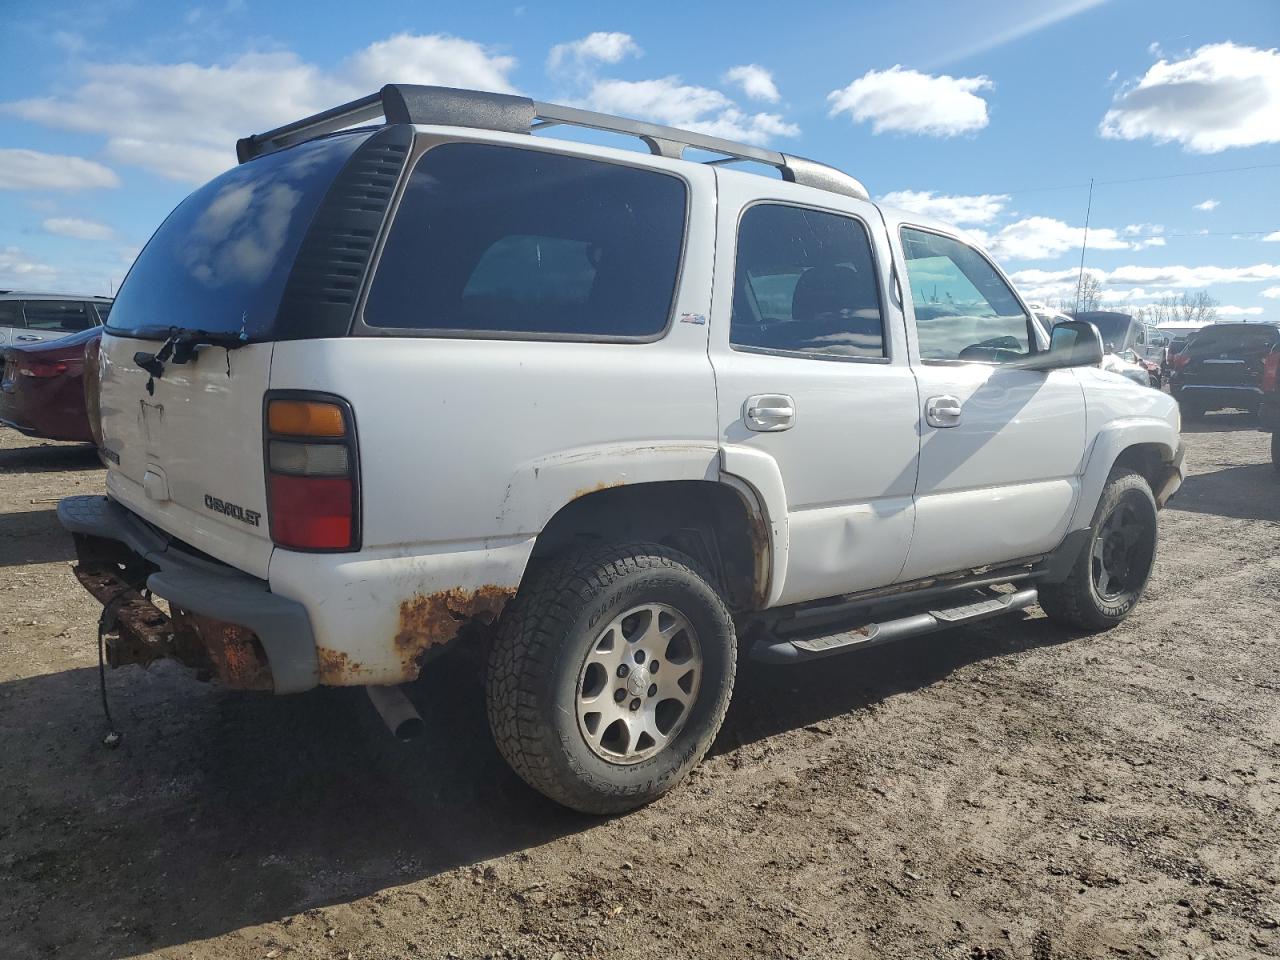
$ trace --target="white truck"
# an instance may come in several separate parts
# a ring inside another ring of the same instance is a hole
[[[400,690],[440,653],[470,645],[486,651],[488,712],[497,746],[527,783],[570,808],[619,812],[659,797],[701,760],[723,720],[740,654],[782,666],[1039,605],[1052,617],[1091,631],[1119,623],[1143,594],[1157,546],[1157,511],[1182,482],[1178,411],[1170,397],[1097,369],[1102,346],[1092,325],[1069,320],[1046,337],[992,259],[947,225],[872,203],[859,181],[823,164],[708,136],[505,95],[390,84],[375,95],[239,142],[240,163],[180,203],[141,253],[118,294],[100,350],[102,456],[108,466],[105,496],[64,499],[58,515],[77,540],[77,576],[103,603],[111,665],[175,657],[235,688],[291,693],[322,685],[365,685],[387,723],[403,735],[423,722]],[[589,128],[641,139],[649,153],[544,137],[545,129]],[[738,164],[770,167],[778,178],[731,168]]]

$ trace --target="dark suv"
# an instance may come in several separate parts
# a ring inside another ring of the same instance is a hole
[[[1181,406],[1185,418],[1197,417],[1207,411],[1231,407],[1257,412],[1262,402],[1266,359],[1280,343],[1280,325],[1273,323],[1222,323],[1205,327],[1191,337],[1185,348],[1171,359],[1170,390]]]

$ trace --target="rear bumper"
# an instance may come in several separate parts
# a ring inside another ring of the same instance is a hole
[[[94,596],[105,603],[114,601],[117,624],[116,662],[127,663],[173,657],[191,665],[210,667],[227,686],[287,693],[302,691],[317,685],[319,674],[315,641],[306,609],[300,603],[272,593],[266,582],[185,550],[104,495],[64,498],[58,505],[59,521],[75,538],[78,561],[75,574]],[[164,613],[139,592],[142,586],[169,602],[173,617]]]
[[[1261,388],[1249,385],[1205,384],[1176,384],[1170,387],[1172,395],[1181,402],[1185,401],[1208,407],[1219,407],[1228,406],[1246,408],[1255,408],[1263,397]]]

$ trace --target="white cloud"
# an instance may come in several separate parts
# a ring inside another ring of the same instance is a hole
[[[615,64],[629,56],[639,57],[644,52],[630,35],[622,32],[604,32],[596,31],[576,41],[557,44],[551,48],[547,63],[548,70],[554,72],[571,65],[581,68],[593,63]]]
[[[781,98],[771,72],[764,67],[754,64],[748,64],[734,67],[727,71],[722,80],[726,83],[738,85],[748,98],[773,103],[779,102]]]
[[[1264,310],[1260,307],[1244,307],[1229,305],[1220,305],[1216,308],[1219,315],[1232,317],[1239,316],[1254,316],[1263,314]]]
[[[1263,290],[1260,295],[1265,298],[1272,299],[1280,299],[1280,285]]]
[[[955,224],[981,224],[990,222],[1001,212],[1010,197],[1003,194],[959,195],[944,195],[929,191],[900,190],[885,194],[879,201],[885,204],[898,207]]]
[[[121,185],[118,177],[109,167],[77,156],[50,154],[27,149],[0,149],[0,189],[29,190],[76,190],[92,188],[113,188]]]
[[[1109,271],[1088,267],[1085,272],[1095,277],[1104,285],[1103,299],[1127,302],[1156,299],[1172,290],[1201,289],[1220,284],[1272,282],[1280,281],[1280,264],[1259,263],[1251,266],[1235,267],[1171,265],[1152,267],[1127,264]],[[1036,299],[1047,299],[1074,291],[1078,273],[1077,269],[1067,268],[1060,270],[1024,269],[1009,274],[1023,295]],[[1271,290],[1280,291],[1280,286],[1263,291],[1262,296],[1272,297]]]
[[[796,136],[801,131],[778,114],[745,112],[723,93],[714,89],[686,84],[676,75],[651,80],[633,81],[602,79],[593,83],[585,99],[585,105],[594,110],[636,117],[730,139],[759,144],[778,136]]]
[[[1209,212],[1215,209],[1221,202],[1216,199],[1206,199],[1200,203],[1193,205],[1193,209],[1205,212]]]
[[[1047,259],[1056,257],[1070,250],[1079,250],[1085,238],[1084,227],[1072,227],[1063,221],[1041,216],[1033,216],[1008,224],[992,234],[974,230],[970,231],[997,259],[1028,260]],[[1088,248],[1092,250],[1136,250],[1165,245],[1166,240],[1148,225],[1131,225],[1123,231],[1133,238],[1128,240],[1113,228],[1091,227],[1088,232]],[[1133,236],[1143,227],[1150,230],[1151,236]]]
[[[1226,149],[1280,141],[1280,52],[1226,42],[1202,46],[1187,58],[1170,62],[1160,58],[1136,84],[1121,91],[1099,125],[1101,135],[1108,138],[1135,140],[1149,137],[1159,143],[1178,142],[1195,153],[1215,153]]]
[[[83,82],[67,97],[37,98],[3,104],[1,110],[44,125],[107,136],[107,153],[118,161],[143,166],[173,180],[200,183],[235,164],[234,147],[237,138],[267,129],[375,91],[388,81],[474,88],[513,93],[509,76],[517,61],[472,41],[445,35],[400,34],[364,47],[330,72],[289,53],[245,54],[225,65],[90,63],[83,68]]]
[[[0,247],[0,287],[33,289],[40,284],[49,283],[56,277],[57,271],[51,266],[35,259],[19,248],[11,246]]]
[[[53,235],[76,239],[91,240],[100,240],[109,239],[115,234],[110,226],[98,222],[72,217],[57,217],[45,219],[42,224],[45,231]]]
[[[1262,242],[1280,242],[1280,231],[1276,231],[1262,237]]]
[[[871,121],[874,133],[897,132],[946,137],[972,132],[984,128],[989,123],[987,103],[978,93],[995,85],[985,76],[969,77],[933,76],[896,65],[884,71],[871,70],[844,88],[833,91],[828,95],[832,117],[846,111],[857,122]]]

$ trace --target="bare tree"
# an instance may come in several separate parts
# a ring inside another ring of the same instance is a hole
[[[1218,316],[1217,310],[1218,301],[1208,295],[1206,291],[1199,291],[1193,294],[1183,293],[1178,296],[1168,296],[1137,311],[1138,318],[1153,325],[1190,326],[1198,326],[1215,322]]]
[[[1102,284],[1098,277],[1090,273],[1085,273],[1081,277],[1075,289],[1058,299],[1057,307],[1061,312],[1068,313],[1094,311],[1101,309],[1101,292]]]

